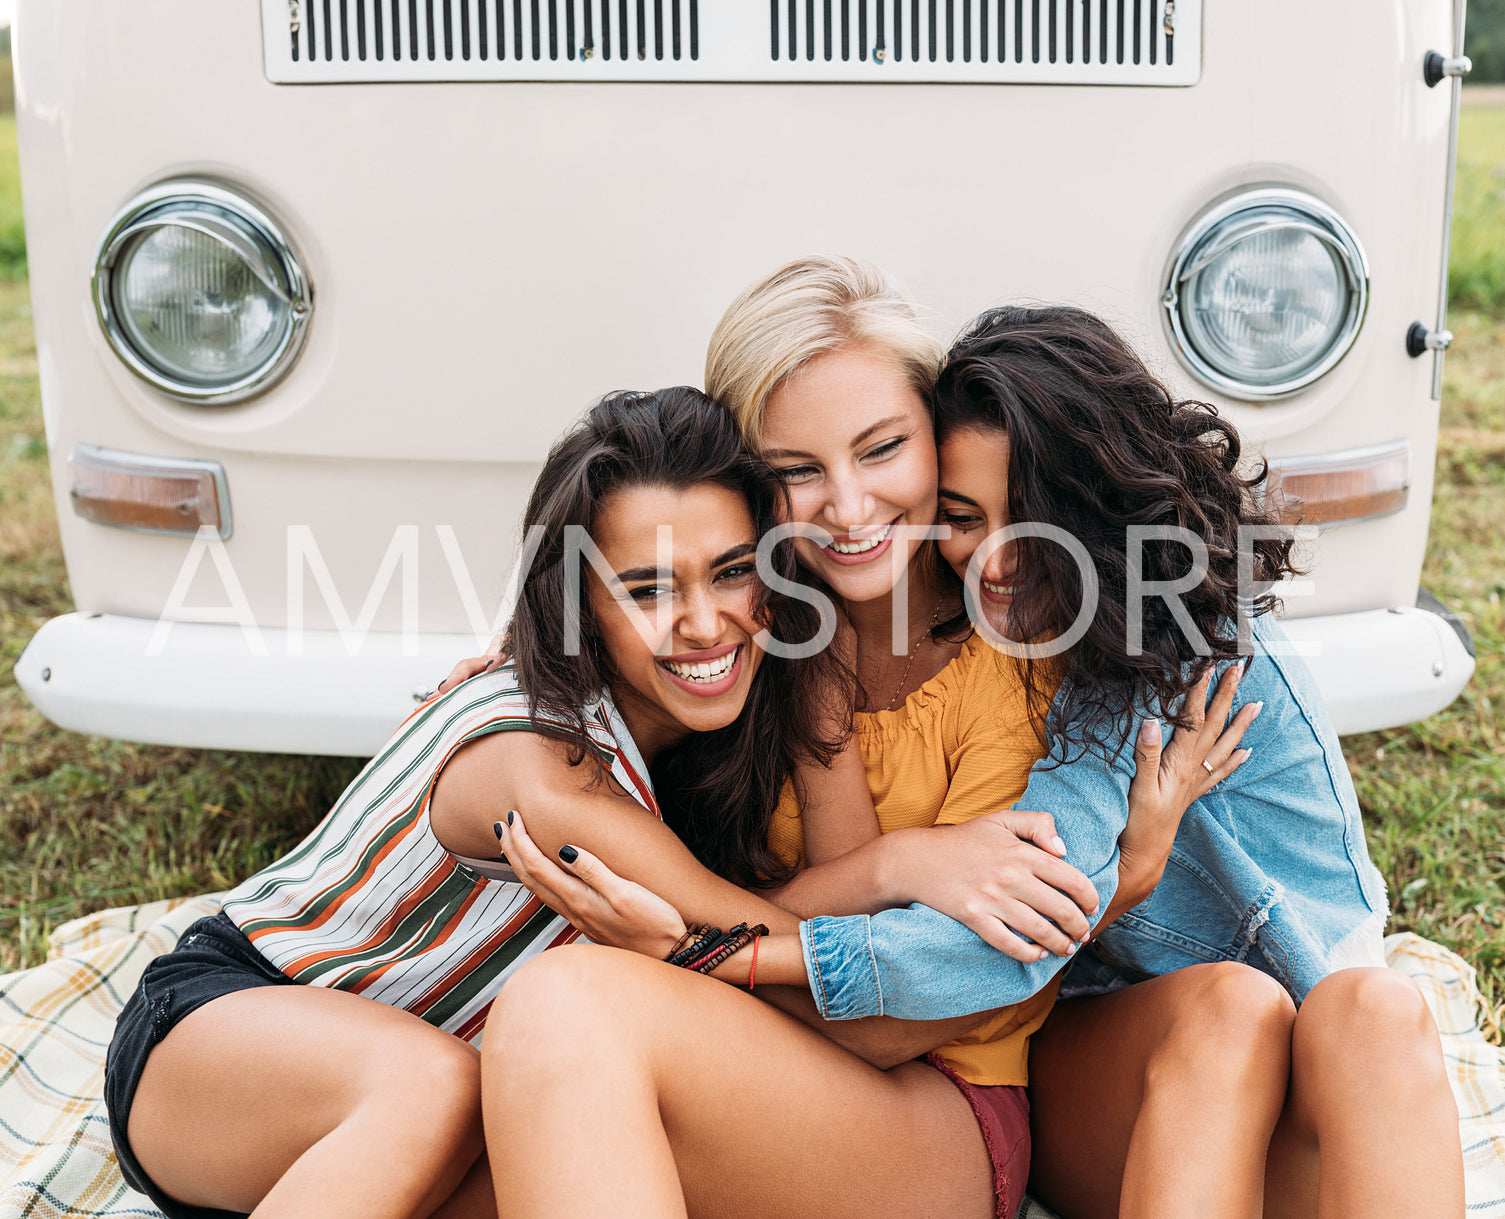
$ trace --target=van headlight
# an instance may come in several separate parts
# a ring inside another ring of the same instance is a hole
[[[1315,381],[1332,368],[1353,345],[1367,308],[1368,265],[1358,238],[1336,212],[1316,198],[1296,189],[1270,187],[1247,191],[1214,205],[1191,225],[1171,260],[1162,298],[1174,348],[1192,373],[1205,383],[1233,397],[1258,400],[1290,395]]]
[[[115,353],[138,375],[166,394],[200,404],[232,403],[267,389],[288,370],[301,348],[313,306],[309,279],[283,232],[264,210],[237,194],[213,184],[182,180],[162,183],[134,198],[115,218],[97,249],[93,279],[93,296],[100,323]]]

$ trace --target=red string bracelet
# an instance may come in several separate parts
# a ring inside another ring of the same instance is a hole
[[[753,991],[755,983],[755,976],[758,958],[759,944],[761,936],[754,936],[752,947],[752,955],[749,973],[748,986],[749,993]]]

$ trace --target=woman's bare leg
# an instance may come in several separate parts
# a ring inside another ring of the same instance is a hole
[[[495,1190],[486,1154],[483,1152],[453,1192],[432,1214],[430,1219],[496,1219]]]
[[[1296,1019],[1292,1053],[1292,1083],[1285,1112],[1271,1146],[1267,1184],[1268,1214],[1272,1217],[1339,1219],[1387,1214],[1454,1219],[1464,1213],[1463,1170],[1457,1108],[1450,1089],[1435,1023],[1414,985],[1403,976],[1378,967],[1338,971],[1311,989]]]
[[[1294,1006],[1277,982],[1249,967],[1230,963],[1196,966],[1100,996],[1062,1001],[1031,1043],[1032,1193],[1071,1219],[1123,1216],[1251,1219],[1260,1215],[1266,1150],[1285,1098]]]
[[[482,1151],[479,1055],[471,1046],[403,1011],[354,995],[315,987],[287,986],[245,990],[218,998],[184,1018],[151,1053],[127,1120],[130,1145],[149,1176],[171,1196],[191,1205],[253,1212],[260,1219],[298,1215],[420,1218],[430,1215],[465,1182]],[[484,1216],[491,1207],[472,1175],[468,1194],[481,1203],[446,1212]]]
[[[879,1072],[792,1018],[722,983],[611,948],[571,947],[542,955],[519,969],[494,1005],[483,1041],[483,1102],[489,1157],[498,1187],[498,1211],[509,1218],[670,1219],[675,1216],[874,1218],[890,1215],[981,1219],[995,1214],[991,1162],[968,1101],[938,1071],[916,1062]]]

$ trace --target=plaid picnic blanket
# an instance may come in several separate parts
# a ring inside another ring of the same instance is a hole
[[[0,977],[0,1215],[7,1219],[51,1219],[58,1216],[153,1217],[161,1214],[151,1202],[125,1185],[115,1161],[103,1101],[104,1058],[118,1014],[151,959],[170,950],[190,923],[219,910],[217,895],[106,911],[62,925],[51,936],[48,961],[34,968]]]
[[[102,912],[64,925],[53,934],[46,964],[0,977],[0,1219],[52,1219],[63,1216],[134,1217],[149,1219],[160,1214],[147,1199],[124,1186],[113,1156],[102,1099],[104,1057],[117,1015],[149,961],[171,948],[188,924],[219,909],[216,895]],[[1416,981],[1437,1019],[1460,1113],[1469,1219],[1505,1219],[1505,1053],[1485,1036],[1499,1038],[1500,1028],[1479,995],[1471,966],[1450,951],[1409,933],[1386,939],[1387,962]],[[1044,1207],[1027,1199],[1017,1219],[1055,1219]]]

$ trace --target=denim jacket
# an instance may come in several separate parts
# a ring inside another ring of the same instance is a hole
[[[1150,897],[1116,921],[1074,960],[1054,956],[1024,964],[990,947],[962,924],[919,904],[870,916],[818,917],[801,923],[801,939],[812,992],[827,1020],[884,1014],[907,1019],[947,1018],[1020,1002],[1037,991],[1071,960],[1062,994],[1105,989],[1201,962],[1245,961],[1280,980],[1298,1003],[1319,980],[1340,967],[1383,964],[1380,937],[1388,914],[1383,880],[1369,859],[1355,791],[1336,736],[1311,675],[1271,615],[1252,621],[1253,654],[1238,691],[1239,702],[1265,704],[1241,743],[1252,755],[1235,773],[1189,807],[1181,823],[1163,878]],[[1015,808],[1050,812],[1068,848],[1067,860],[1089,877],[1106,911],[1118,883],[1118,837],[1126,822],[1129,784],[1134,772],[1132,732],[1121,747],[1119,724],[1108,761],[1095,752],[1059,766],[1066,742],[1054,737]]]

